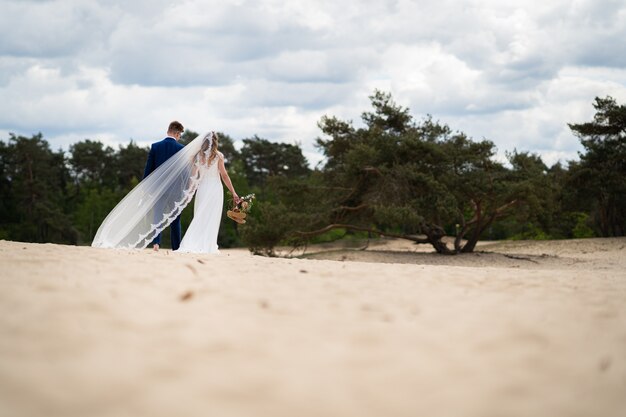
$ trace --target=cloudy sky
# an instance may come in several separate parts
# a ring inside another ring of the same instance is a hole
[[[566,123],[588,121],[593,116],[592,99],[610,94],[623,104],[626,100],[626,5],[623,0],[418,0],[414,1],[322,0],[57,0],[0,0],[0,140],[7,140],[9,132],[26,135],[42,132],[54,149],[88,138],[100,140],[115,147],[132,139],[144,145],[163,137],[168,123],[176,118],[192,131],[220,130],[239,140],[256,134],[269,140],[301,144],[311,163],[321,160],[313,144],[320,133],[316,123],[322,115],[334,115],[360,125],[360,114],[369,108],[369,97],[375,88],[391,92],[398,103],[409,108],[418,121],[427,114],[476,139],[486,138],[495,142],[501,155],[515,148],[540,153],[547,163],[576,158],[580,145]]]

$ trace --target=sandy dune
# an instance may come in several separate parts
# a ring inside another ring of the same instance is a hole
[[[321,247],[304,254],[314,259],[273,259],[252,256],[243,250],[224,251],[218,256],[177,255],[170,252],[128,251],[0,241],[0,416],[218,416],[318,417],[323,416],[625,416],[626,405],[626,238],[549,242],[508,242],[483,244],[477,254],[455,257],[438,256],[398,241],[373,241],[366,251]]]
[[[626,268],[626,238],[608,238],[606,239],[587,239],[552,241],[515,241],[481,242],[474,253],[457,256],[442,256],[435,253],[431,245],[419,245],[403,240],[374,240],[370,241],[344,242],[341,247],[337,244],[319,245],[294,252],[286,249],[281,252],[286,255],[294,253],[307,259],[317,259],[366,262],[479,267],[495,267],[533,269],[576,269],[611,269],[618,270]]]

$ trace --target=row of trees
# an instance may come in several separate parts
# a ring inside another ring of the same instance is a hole
[[[439,253],[449,254],[471,252],[479,239],[528,238],[565,238],[599,236],[623,236],[626,226],[626,109],[609,97],[595,100],[596,116],[592,122],[569,126],[580,137],[584,150],[579,160],[547,167],[538,155],[515,150],[507,154],[508,165],[495,159],[495,145],[487,140],[476,141],[430,118],[415,122],[408,109],[397,105],[389,94],[377,92],[371,97],[372,109],[362,114],[363,128],[333,117],[323,117],[319,124],[324,136],[316,141],[325,158],[324,165],[311,170],[298,145],[275,143],[255,136],[245,140],[238,151],[229,135],[221,134],[220,150],[224,153],[231,178],[239,194],[255,192],[258,199],[247,224],[239,227],[224,217],[218,241],[222,248],[245,244],[257,253],[272,254],[274,246],[284,244],[298,245],[348,236],[394,236],[432,245]],[[86,140],[73,144],[68,151],[54,151],[39,133],[31,138],[11,135],[6,143],[0,142],[0,238],[25,241],[89,244],[104,217],[141,178],[148,150],[132,142],[115,150],[98,141]],[[190,222],[193,210],[191,205],[182,214],[183,231]],[[182,140],[186,143],[196,135],[187,131]]]
[[[141,180],[149,149],[137,146],[133,141],[115,150],[99,141],[85,140],[71,145],[67,153],[62,150],[53,151],[40,133],[31,137],[11,135],[6,143],[0,140],[0,239],[24,241],[78,244],[90,244],[101,222],[115,205]],[[262,186],[267,176],[281,176],[285,172],[308,175],[309,169],[299,147],[295,145],[276,143],[257,137],[245,139],[242,150],[237,152],[229,135],[220,134],[220,149],[225,155],[231,178],[239,193],[245,193]],[[221,247],[241,246],[241,240],[234,223],[224,217],[218,240]],[[184,231],[190,222],[193,214],[193,203],[182,212],[182,225]],[[181,140],[185,145],[196,136],[195,132],[187,131]],[[164,233],[164,247],[169,247],[169,234]],[[230,202],[225,198],[225,206]]]

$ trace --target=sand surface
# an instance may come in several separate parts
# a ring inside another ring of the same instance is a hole
[[[225,250],[218,256],[118,250],[0,241],[0,416],[79,416],[219,416],[317,417],[328,416],[494,416],[626,416],[626,238],[566,241],[485,243],[469,256],[443,257],[401,241],[372,241],[366,250],[325,246],[308,249],[303,260],[254,257],[244,250]]]

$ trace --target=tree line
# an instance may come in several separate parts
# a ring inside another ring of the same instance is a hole
[[[72,144],[67,152],[61,149],[54,151],[40,133],[29,137],[10,134],[7,141],[0,141],[0,239],[34,242],[47,242],[86,245],[91,243],[99,226],[109,212],[142,178],[149,148],[140,147],[133,141],[116,149],[106,146],[100,141],[88,139]],[[219,132],[220,150],[224,153],[230,176],[236,189],[242,196],[263,185],[265,177],[283,175],[286,171],[290,174],[305,175],[310,171],[299,146],[274,142],[256,136],[243,140],[243,149],[237,150],[231,137]],[[241,246],[242,242],[234,223],[224,216],[218,239],[221,247]],[[193,202],[183,211],[181,220],[184,231],[190,222],[193,214]],[[194,131],[186,131],[180,140],[185,145],[198,135]],[[169,235],[166,231],[162,247],[170,247]],[[229,205],[229,199],[225,199],[225,206]]]
[[[473,251],[479,239],[556,239],[601,236],[623,236],[626,229],[626,108],[610,97],[594,99],[595,115],[591,122],[568,125],[584,146],[578,160],[547,166],[537,154],[515,150],[507,153],[508,163],[497,161],[495,144],[488,140],[474,140],[429,117],[417,121],[387,93],[376,91],[371,97],[371,109],[362,114],[363,128],[332,116],[324,116],[318,124],[323,135],[317,139],[317,146],[324,156],[324,162],[311,170],[298,144],[276,143],[256,136],[245,139],[239,150],[230,136],[220,133],[220,144],[233,184],[240,195],[255,191],[257,199],[247,224],[240,226],[224,217],[218,238],[219,247],[247,246],[256,253],[272,255],[276,245],[298,245],[344,238],[390,236],[427,244],[443,255]],[[41,133],[28,137],[12,135],[0,145],[0,239],[89,245],[107,213],[141,180],[148,150],[133,142],[115,149],[90,138],[73,144],[66,150],[53,151]],[[182,214],[183,232],[192,219],[192,204]],[[189,131],[181,138],[185,144],[197,135]]]

